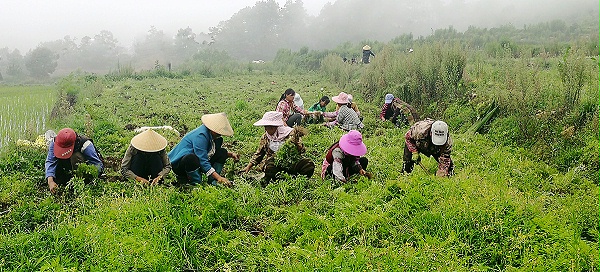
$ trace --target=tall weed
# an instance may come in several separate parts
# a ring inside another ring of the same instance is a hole
[[[460,87],[466,63],[466,55],[457,45],[436,44],[426,45],[411,53],[407,53],[392,46],[385,47],[383,51],[379,53],[372,63],[364,67],[360,79],[362,93],[367,101],[381,98],[387,93],[391,93],[414,106],[425,115],[439,115],[450,101],[463,96],[464,90]],[[437,114],[428,111],[427,106],[436,103]]]
[[[576,49],[572,50],[568,48],[563,57],[562,61],[559,62],[558,67],[559,74],[564,87],[564,106],[566,110],[572,110],[579,102],[583,86],[585,83],[586,76],[585,69],[584,56]]]

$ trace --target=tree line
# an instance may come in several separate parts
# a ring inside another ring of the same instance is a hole
[[[16,49],[0,48],[0,81],[21,82],[65,75],[75,70],[97,73],[105,73],[131,67],[138,70],[165,69],[206,70],[205,62],[222,62],[283,59],[292,52],[296,51],[303,55],[313,53],[321,58],[331,51],[349,57],[358,55],[363,43],[381,43],[389,41],[395,44],[404,44],[408,49],[415,41],[460,40],[472,48],[503,55],[505,47],[510,47],[515,53],[517,44],[544,45],[533,48],[531,54],[550,53],[559,56],[570,41],[587,37],[587,49],[591,55],[598,55],[598,26],[597,13],[590,12],[599,9],[597,5],[590,8],[575,21],[556,19],[540,23],[526,24],[521,29],[510,23],[489,28],[471,25],[462,33],[451,24],[435,30],[429,26],[440,25],[448,21],[464,24],[457,16],[467,17],[480,11],[477,7],[478,3],[467,5],[459,1],[451,1],[445,4],[437,0],[420,1],[416,3],[411,1],[361,0],[339,0],[332,4],[325,5],[318,16],[308,16],[302,0],[288,1],[282,8],[273,0],[258,1],[254,6],[241,9],[230,18],[209,29],[208,33],[197,33],[191,27],[180,28],[173,37],[152,26],[143,38],[135,41],[131,48],[124,48],[108,29],[92,36],[85,36],[79,39],[69,36],[59,40],[42,42],[34,49],[24,53]],[[319,68],[319,61],[304,57],[301,64],[314,70]],[[514,9],[527,9],[523,7],[510,6]],[[585,7],[581,0],[577,5]],[[452,10],[461,10],[453,14]]]

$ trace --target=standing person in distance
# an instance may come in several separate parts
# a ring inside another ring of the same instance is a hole
[[[405,135],[405,146],[403,158],[403,162],[402,172],[412,173],[414,165],[420,163],[420,153],[426,156],[432,156],[438,163],[438,169],[435,176],[445,177],[453,175],[454,165],[451,156],[453,142],[448,132],[448,125],[444,122],[427,118],[427,119],[417,122],[409,129]]]
[[[167,145],[167,140],[161,135],[151,129],[140,133],[132,138],[129,146],[122,160],[121,171],[122,175],[127,178],[133,179],[139,182],[143,185],[157,185],[171,170],[171,165],[165,149]]]
[[[371,47],[368,45],[366,45],[362,47],[363,51],[362,61],[365,65],[366,64],[370,63],[370,56],[376,57],[375,56],[375,54],[371,51]]]
[[[178,182],[188,183],[192,185],[199,185],[202,181],[202,173],[208,177],[208,183],[215,185],[220,184],[229,187],[233,185],[227,178],[220,175],[228,158],[232,158],[236,161],[240,160],[238,153],[229,152],[222,147],[223,141],[222,136],[233,136],[233,130],[229,122],[225,113],[217,113],[215,114],[205,114],[201,118],[203,124],[199,127],[187,133],[182,139],[168,154],[168,156],[171,162],[173,171],[177,176]]]
[[[76,170],[79,164],[83,163],[95,166],[98,170],[98,175],[102,174],[104,167],[101,158],[93,143],[90,138],[82,135],[78,135],[72,128],[62,128],[49,143],[47,157],[45,163],[45,176],[51,193],[56,193],[58,186],[64,186],[73,176],[72,171]]]

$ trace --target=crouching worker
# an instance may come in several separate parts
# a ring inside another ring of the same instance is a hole
[[[58,133],[54,139],[50,141],[48,148],[48,152],[45,164],[45,176],[51,193],[56,193],[58,186],[64,186],[73,176],[72,171],[76,170],[79,164],[82,163],[95,166],[98,170],[98,176],[102,173],[104,167],[99,154],[91,140],[83,135],[78,135],[72,128],[63,128]]]
[[[337,96],[332,97],[332,100],[338,104],[338,108],[335,121],[325,123],[325,126],[330,127],[337,125],[345,131],[355,130],[359,130],[365,127],[361,120],[359,116],[357,111],[352,108],[352,103],[349,95],[344,92],[342,92]],[[326,114],[325,117],[329,117],[330,115]]]
[[[181,183],[188,183],[192,185],[197,185],[201,183],[203,174],[208,177],[208,182],[214,185],[220,184],[229,187],[233,184],[226,178],[220,175],[228,157],[237,161],[239,158],[238,154],[229,152],[222,147],[223,141],[222,135],[229,136],[233,136],[233,130],[229,122],[225,113],[217,113],[215,114],[206,114],[201,117],[202,125],[186,134],[182,139],[168,154],[168,156],[171,162],[173,171],[177,176],[177,180]]]
[[[366,146],[363,142],[361,132],[354,130],[352,130],[341,137],[339,141],[333,144],[328,150],[322,166],[321,176],[324,180],[327,177],[332,177],[337,181],[344,183],[346,183],[349,177],[356,174],[372,178],[372,174],[367,172],[368,159],[362,156],[366,154],[367,150]]]
[[[380,115],[380,119],[383,121],[387,120],[391,120],[393,124],[397,126],[404,125],[412,125],[420,119],[415,109],[409,104],[405,102],[398,98],[396,98],[391,94],[386,94]]]
[[[151,129],[149,129],[133,137],[122,161],[121,172],[124,177],[136,180],[143,185],[157,185],[171,170],[171,165],[165,149],[167,145],[167,140],[162,136]]]
[[[438,169],[435,176],[445,177],[452,175],[454,166],[450,156],[453,142],[448,133],[448,125],[442,121],[436,121],[428,118],[414,124],[405,135],[405,146],[403,158],[404,161],[402,171],[404,172],[411,173],[415,164],[420,164],[420,153],[427,156],[432,156],[438,163]]]
[[[326,106],[330,103],[330,100],[328,96],[323,96],[320,100],[309,108],[306,123],[311,124],[316,124],[324,122],[324,118],[322,114],[327,111],[326,110]]]
[[[300,138],[306,134],[306,129],[298,126],[293,128],[286,126],[283,121],[283,115],[281,112],[271,111],[265,113],[261,119],[253,124],[256,126],[263,126],[265,131],[260,140],[258,148],[247,165],[242,171],[247,174],[253,166],[260,164],[259,169],[265,173],[263,186],[274,180],[279,172],[283,171],[291,175],[303,175],[309,177],[313,176],[315,165],[311,160],[301,157],[305,150]]]

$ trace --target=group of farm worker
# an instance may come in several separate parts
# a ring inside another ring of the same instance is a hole
[[[360,113],[352,100],[352,96],[343,92],[331,98],[337,105],[335,112],[326,112],[326,107],[330,101],[326,95],[307,110],[303,109],[303,101],[293,89],[287,89],[281,96],[275,111],[265,112],[261,119],[255,122],[254,126],[264,127],[265,131],[260,138],[258,147],[241,173],[248,173],[254,167],[264,173],[261,184],[265,185],[276,179],[281,172],[310,177],[314,174],[315,164],[309,159],[302,156],[305,151],[301,138],[308,132],[300,124],[324,122],[327,127],[338,126],[345,131],[344,135],[327,149],[321,170],[322,179],[329,177],[345,184],[352,175],[357,174],[371,178],[372,174],[366,171],[369,161],[364,155],[368,152],[360,130],[364,127]],[[236,153],[230,152],[223,147],[223,136],[232,136],[234,131],[225,113],[206,114],[201,117],[202,125],[186,134],[170,152],[166,153],[167,139],[150,128],[133,137],[121,163],[121,172],[124,177],[135,180],[144,185],[157,185],[171,171],[176,175],[177,183],[196,185],[205,182],[215,185],[220,184],[229,188],[233,183],[221,173],[228,157],[239,162],[240,156]],[[437,176],[449,176],[453,174],[453,164],[451,158],[452,142],[446,122],[430,119],[421,120],[413,107],[391,94],[386,94],[380,117],[382,121],[389,120],[411,125],[405,136],[405,145],[403,159],[402,172],[411,173],[415,164],[420,164],[420,154],[433,157],[438,163]],[[81,163],[95,166],[100,174],[104,169],[103,162],[91,139],[76,133],[72,128],[64,128],[50,141],[45,165],[46,177],[50,191],[54,194],[59,185],[64,186],[72,177],[73,171]],[[285,149],[286,143],[297,154],[292,161],[285,164],[277,163],[277,151]]]

